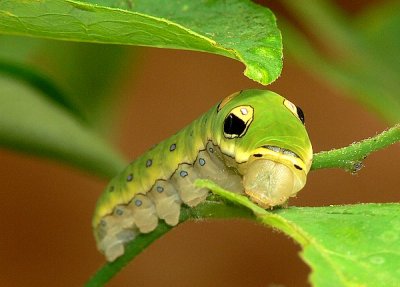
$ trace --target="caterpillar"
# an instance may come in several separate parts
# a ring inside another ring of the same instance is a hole
[[[92,224],[98,249],[105,255],[108,261],[112,261],[123,254],[126,243],[132,241],[137,234],[151,232],[156,228],[160,219],[173,226],[179,223],[181,203],[193,207],[204,201],[209,193],[208,189],[195,187],[193,182],[198,178],[206,178],[235,193],[245,194],[254,202],[265,209],[284,204],[300,190],[304,187],[312,160],[312,147],[304,123],[304,115],[301,109],[283,97],[273,92],[264,90],[245,90],[230,95],[184,129],[155,146],[130,164],[118,175],[112,179],[99,199],[96,206]]]

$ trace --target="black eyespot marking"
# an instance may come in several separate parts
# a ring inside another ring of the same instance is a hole
[[[188,172],[186,171],[180,171],[180,176],[182,177],[186,177],[188,174]]]
[[[257,158],[262,157],[262,154],[255,154],[252,156],[257,157],[259,157]]]
[[[301,170],[303,169],[299,166],[295,164],[294,163],[294,167],[299,170]]]
[[[204,166],[206,162],[205,159],[201,158],[199,158],[199,164],[202,166]]]
[[[170,151],[174,151],[176,148],[176,144],[175,143],[171,145],[169,149]]]
[[[135,204],[138,208],[139,207],[142,205],[142,201],[138,199],[136,201],[135,199]]]
[[[234,137],[239,137],[246,129],[246,123],[241,119],[235,115],[231,113],[227,117],[224,122],[224,132],[226,135],[230,135]]]
[[[116,215],[121,216],[122,216],[124,212],[123,209],[119,208],[118,207],[115,211]]]
[[[157,186],[156,190],[157,188],[157,192],[162,193],[164,190],[165,189],[161,186]]]
[[[132,181],[133,179],[133,174],[132,173],[128,175],[126,179],[128,182]]]
[[[297,114],[302,123],[305,124],[305,119],[304,114],[301,108],[300,107],[296,107],[297,109]]]
[[[209,149],[210,154],[211,153],[215,152],[214,151],[214,150],[211,146]]]
[[[150,167],[152,164],[152,160],[150,159],[148,159],[146,163],[146,167]]]
[[[109,188],[109,192],[113,192],[115,188],[113,187],[115,186],[110,186]]]

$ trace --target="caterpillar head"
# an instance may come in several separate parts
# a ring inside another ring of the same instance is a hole
[[[291,197],[304,187],[312,160],[312,147],[306,130],[304,126],[304,115],[300,108],[277,94],[269,91],[257,90],[248,90],[231,95],[223,100],[218,107],[218,118],[216,122],[220,127],[219,143],[221,150],[226,156],[229,165],[236,169],[243,177],[244,190],[251,200],[265,208],[283,204]]]

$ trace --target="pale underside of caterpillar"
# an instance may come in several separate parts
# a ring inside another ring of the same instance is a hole
[[[246,90],[228,96],[218,105],[178,133],[160,143],[135,160],[121,173],[112,179],[97,203],[92,225],[99,250],[104,253],[108,261],[112,261],[123,254],[126,243],[132,241],[137,234],[151,232],[156,228],[160,219],[173,226],[179,223],[181,203],[193,207],[204,201],[209,193],[207,189],[194,187],[194,181],[199,178],[211,179],[219,185],[233,192],[248,195],[251,200],[265,208],[269,208],[284,204],[306,184],[306,177],[312,163],[312,147],[304,125],[304,116],[302,110],[279,95],[270,91],[258,90]]]

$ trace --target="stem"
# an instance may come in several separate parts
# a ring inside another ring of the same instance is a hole
[[[356,172],[362,168],[362,161],[373,152],[385,148],[390,145],[400,141],[400,124],[398,124],[393,127],[371,138],[366,139],[343,148],[320,152],[314,155],[313,163],[311,169],[312,170],[327,168],[342,168],[351,172]]]

